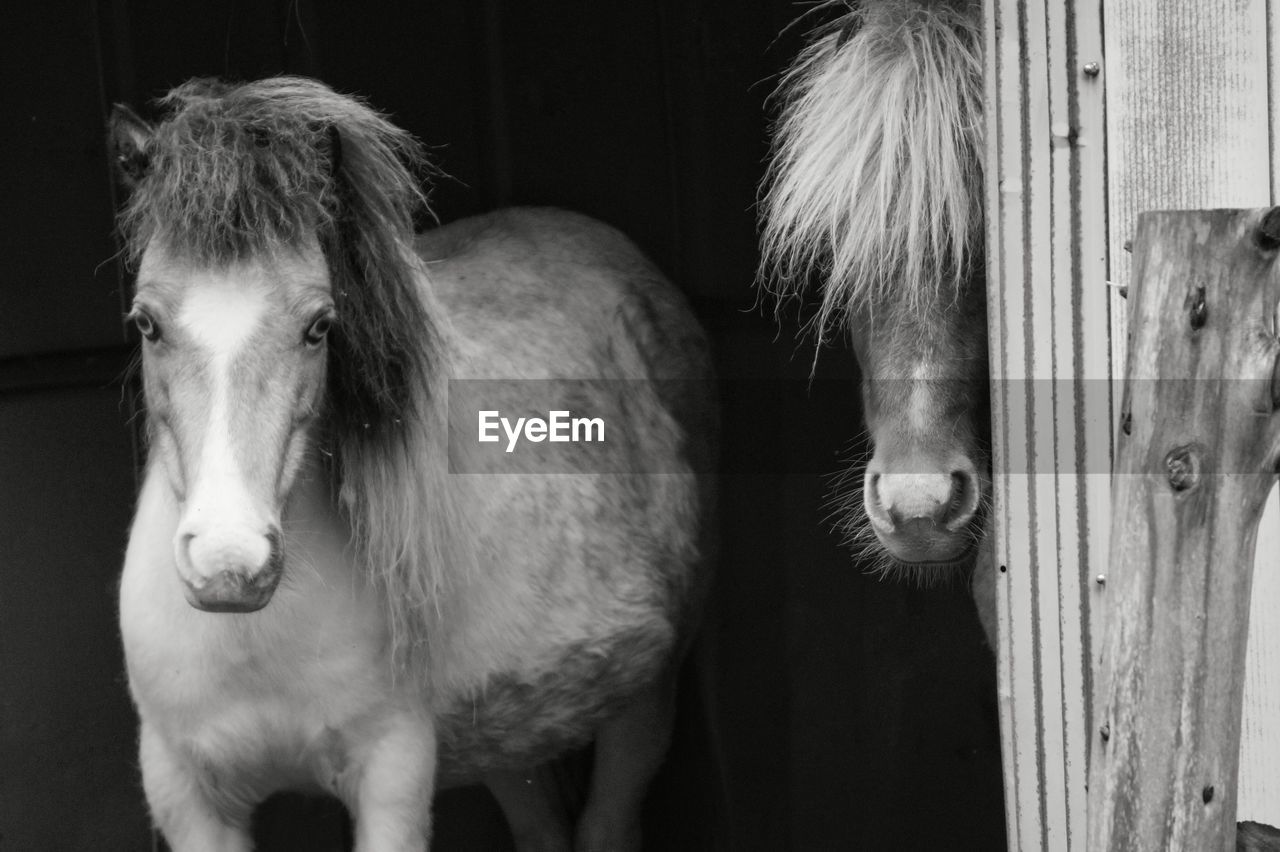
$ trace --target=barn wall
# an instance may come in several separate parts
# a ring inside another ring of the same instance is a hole
[[[435,161],[453,177],[437,181],[433,205],[444,222],[502,204],[554,204],[591,212],[628,232],[686,292],[714,340],[725,422],[720,576],[685,693],[673,756],[651,798],[646,822],[658,849],[998,848],[1004,833],[993,666],[964,587],[925,589],[882,583],[865,576],[827,524],[833,476],[861,453],[857,375],[850,352],[831,347],[810,382],[811,343],[795,341],[799,320],[755,310],[755,196],[766,152],[765,100],[777,70],[799,50],[801,27],[780,35],[799,11],[789,0],[654,0],[634,4],[451,2],[400,4],[384,15],[352,4],[301,2],[171,4],[152,0],[104,0],[69,6],[22,4],[0,32],[9,114],[35,117],[10,126],[2,169],[23,203],[4,207],[4,234],[14,263],[0,281],[0,701],[0,849],[144,849],[146,823],[134,761],[134,720],[124,691],[113,594],[132,501],[134,456],[120,321],[128,277],[112,260],[110,179],[100,130],[110,101],[141,104],[192,75],[255,77],[284,71],[316,75],[342,90],[361,93],[433,147]],[[331,808],[290,800],[269,809],[259,821],[260,849],[342,849],[345,821]],[[506,837],[487,794],[460,790],[439,800],[436,849],[504,848]]]
[[[129,357],[121,326],[121,282],[112,263],[111,202],[101,139],[102,114],[96,53],[97,29],[92,9],[87,3],[57,10],[26,4],[8,7],[0,34],[0,73],[7,130],[0,138],[5,200],[0,215],[5,265],[0,275],[0,768],[0,848],[7,850],[146,849],[150,838],[134,770],[134,721],[125,686],[114,611],[115,588],[134,491],[132,438],[125,422],[130,408],[117,380]],[[57,50],[32,51],[34,44],[58,45]]]

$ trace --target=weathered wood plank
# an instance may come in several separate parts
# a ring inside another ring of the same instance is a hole
[[[1280,455],[1280,346],[1274,322],[1280,282],[1275,265],[1280,245],[1280,212],[1259,231],[1265,210],[1146,214],[1139,221],[1131,299],[1133,331],[1113,488],[1114,521],[1107,592],[1109,611],[1095,693],[1095,735],[1090,780],[1090,849],[1234,849],[1238,759],[1251,577],[1257,529]]]

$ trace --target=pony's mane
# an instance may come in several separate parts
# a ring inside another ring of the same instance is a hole
[[[983,74],[980,5],[967,0],[933,3],[920,0],[881,0],[847,13],[815,32],[813,40],[784,75],[778,91],[783,108],[774,128],[774,151],[763,200],[763,282],[783,298],[801,292],[812,269],[821,273],[824,285],[816,326],[821,334],[858,312],[893,303],[917,310],[956,298],[982,257],[983,228],[982,125]]]
[[[386,598],[398,662],[422,671],[420,652],[428,651],[447,572],[467,569],[466,542],[447,476],[444,388],[449,369],[446,330],[428,308],[431,296],[419,280],[425,274],[412,248],[414,213],[427,207],[416,174],[427,168],[417,141],[361,102],[309,79],[287,77],[242,84],[193,79],[158,101],[168,114],[150,133],[139,156],[145,164],[119,220],[130,255],[136,260],[154,242],[195,263],[222,265],[252,256],[295,251],[318,242],[326,258],[338,320],[329,338],[326,440],[331,444],[338,501],[352,529],[352,553],[357,563],[374,576]]]

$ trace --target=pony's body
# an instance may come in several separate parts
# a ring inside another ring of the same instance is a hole
[[[706,381],[709,369],[704,340],[679,295],[623,236],[582,216],[526,209],[466,221],[428,233],[388,274],[387,336],[403,316],[425,318],[422,375],[393,358],[347,376],[342,352],[384,351],[376,329],[345,328],[324,368],[330,320],[358,286],[378,287],[379,267],[360,257],[358,279],[341,279],[340,247],[303,233],[281,245],[206,263],[182,234],[151,237],[142,250],[135,310],[142,333],[152,449],[131,534],[121,588],[121,621],[131,689],[140,713],[143,780],[155,818],[174,849],[248,849],[247,822],[255,804],[280,789],[324,791],[340,797],[356,817],[358,850],[422,849],[429,831],[431,793],[441,784],[486,780],[504,806],[518,841],[537,848],[565,848],[574,833],[510,778],[597,737],[596,769],[576,838],[579,848],[636,848],[639,800],[666,747],[673,670],[685,645],[704,582],[702,543],[711,502],[704,475],[714,440],[715,409],[705,395],[666,390],[657,380]],[[446,458],[464,462],[475,421],[450,423],[448,387],[453,380],[500,380],[519,397],[520,379],[595,379],[576,401],[613,424],[609,442],[563,456],[570,468],[554,475],[527,472],[519,454],[482,473],[450,473]],[[308,81],[283,80],[232,91],[254,109],[322,100],[342,135],[358,136],[379,121],[372,113],[346,116],[351,103]],[[342,419],[341,384],[384,374],[396,379],[353,418]],[[187,103],[223,111],[201,89]],[[414,397],[390,403],[385,397],[408,390]]]
[[[687,636],[691,609],[706,578],[691,571],[699,557],[708,484],[693,475],[706,462],[714,415],[707,403],[635,380],[667,380],[677,389],[710,375],[705,343],[679,295],[621,234],[588,219],[554,211],[514,211],[459,223],[421,239],[431,279],[458,341],[454,378],[469,380],[605,379],[589,385],[595,395],[578,402],[618,428],[607,450],[583,449],[564,458],[582,474],[511,474],[519,468],[504,460],[501,473],[472,474],[479,561],[489,575],[443,596],[447,621],[444,658],[438,663],[446,750],[458,749],[462,766],[512,765],[512,754],[543,759],[580,742],[617,701],[658,678],[675,648],[677,635]],[[646,472],[655,459],[681,459],[682,474]],[[637,474],[598,474],[625,466]]]

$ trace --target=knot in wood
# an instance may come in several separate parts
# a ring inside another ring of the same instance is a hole
[[[1186,306],[1189,312],[1189,320],[1191,328],[1195,331],[1203,328],[1207,321],[1207,307],[1204,286],[1198,286],[1187,298]]]
[[[1174,491],[1186,491],[1194,488],[1199,484],[1201,469],[1201,453],[1199,449],[1191,444],[1173,449],[1166,455],[1165,460],[1169,483]]]
[[[1203,788],[1202,795],[1202,799],[1205,804],[1209,804],[1214,798],[1215,790],[1213,785],[1207,785]]]
[[[1274,207],[1264,215],[1255,232],[1255,243],[1260,250],[1267,252],[1273,252],[1280,248],[1280,207]]]

